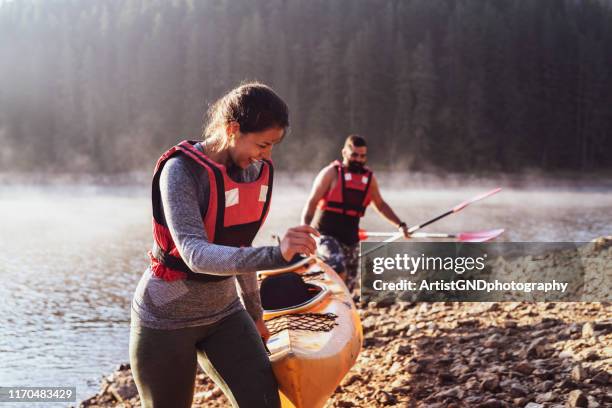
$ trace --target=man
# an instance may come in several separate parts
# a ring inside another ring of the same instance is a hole
[[[405,238],[409,237],[406,223],[401,221],[391,208],[383,199],[380,193],[377,181],[370,169],[365,166],[367,159],[367,146],[364,138],[357,135],[351,135],[346,139],[342,152],[342,163],[336,160],[321,170],[314,181],[311,193],[302,213],[302,223],[311,225],[321,233],[321,237],[318,250],[319,255],[335,269],[344,280],[350,291],[355,288],[359,257],[359,222],[369,204],[373,203],[376,211],[404,233]]]

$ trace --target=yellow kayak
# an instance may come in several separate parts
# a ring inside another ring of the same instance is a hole
[[[279,385],[282,408],[317,408],[323,406],[355,362],[361,349],[363,337],[361,324],[356,307],[348,290],[342,280],[332,268],[315,257],[309,257],[287,268],[259,272],[260,286],[264,311],[264,318],[272,335],[267,343],[274,372]]]

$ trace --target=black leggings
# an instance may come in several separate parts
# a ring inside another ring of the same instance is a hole
[[[247,408],[278,408],[280,404],[278,392],[278,386],[262,341],[253,321],[244,309],[211,325],[172,330],[161,330],[132,325],[130,336],[130,359],[132,372],[139,392],[143,408],[170,408],[191,407],[193,398],[195,377],[198,362],[203,369],[223,391],[234,407]]]

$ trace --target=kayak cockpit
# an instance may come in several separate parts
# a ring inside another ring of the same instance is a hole
[[[315,282],[306,284],[301,275],[295,272],[286,272],[278,274],[270,275],[263,278],[260,284],[260,294],[265,316],[268,318],[290,313],[299,313],[303,311],[311,309],[323,301],[330,293],[329,288],[324,284]]]

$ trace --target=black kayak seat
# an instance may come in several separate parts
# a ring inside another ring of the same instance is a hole
[[[263,310],[276,310],[294,307],[302,304],[314,298],[322,289],[318,286],[306,283],[298,273],[292,272],[287,272],[269,276],[263,279],[260,285],[260,293]]]

